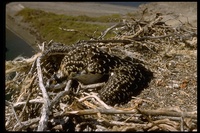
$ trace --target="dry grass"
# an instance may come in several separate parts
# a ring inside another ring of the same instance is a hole
[[[94,43],[102,47],[110,47],[110,52],[123,58],[127,56],[132,58],[136,58],[143,61],[148,68],[154,73],[154,78],[149,85],[149,87],[143,90],[139,95],[135,97],[127,104],[113,107],[104,104],[97,96],[95,92],[88,92],[86,88],[95,88],[103,85],[101,84],[86,86],[79,85],[80,91],[75,94],[68,90],[72,88],[71,81],[67,81],[57,89],[50,89],[45,88],[46,82],[43,81],[43,70],[40,65],[40,58],[42,51],[29,59],[23,58],[6,62],[6,99],[5,122],[6,130],[13,131],[92,131],[197,131],[197,28],[192,26],[188,23],[182,23],[177,27],[173,27],[165,24],[162,20],[162,16],[158,14],[150,20],[140,19],[136,20],[128,18],[120,24],[110,28],[97,40],[85,41],[88,43]],[[116,36],[107,40],[102,37],[109,32],[114,32]]]

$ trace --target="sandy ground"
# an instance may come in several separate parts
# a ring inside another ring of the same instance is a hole
[[[146,15],[150,16],[155,14],[156,13],[161,13],[165,16],[164,17],[163,21],[166,21],[167,24],[174,25],[179,25],[181,21],[182,22],[188,22],[194,26],[196,27],[197,25],[197,2],[151,2],[153,3],[145,4],[140,6],[141,8],[139,9],[143,9],[147,8],[148,9],[148,13]]]
[[[192,25],[197,25],[197,2],[155,2],[142,5],[137,8],[124,6],[120,6],[100,3],[101,2],[46,2],[13,2],[6,5],[6,27],[18,35],[35,49],[37,49],[37,48],[34,43],[38,42],[38,40],[36,36],[30,33],[30,25],[26,23],[22,23],[21,20],[22,18],[18,16],[15,16],[16,13],[22,9],[26,7],[43,10],[56,13],[58,14],[75,15],[80,15],[97,16],[115,14],[120,14],[124,15],[128,13],[140,12],[145,9],[147,8],[148,10],[149,11],[145,13],[145,16],[150,18],[151,19],[152,15],[154,15],[157,13],[162,13],[164,18],[163,20],[167,22],[167,24],[174,25],[180,24],[180,21],[183,22],[189,21]]]

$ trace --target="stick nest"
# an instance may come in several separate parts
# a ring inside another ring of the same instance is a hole
[[[188,23],[181,23],[176,27],[168,25],[162,20],[162,14],[157,14],[151,19],[146,21],[143,17],[139,19],[128,18],[121,22],[109,28],[97,39],[93,39],[85,42],[109,47],[111,53],[124,58],[128,57],[132,58],[136,58],[144,62],[147,67],[154,73],[154,78],[149,85],[149,87],[143,90],[137,97],[133,97],[129,103],[122,105],[112,107],[107,105],[101,101],[93,90],[101,86],[105,83],[92,84],[86,86],[79,84],[74,88],[71,80],[67,81],[63,84],[55,85],[54,88],[46,89],[46,82],[44,82],[43,71],[41,67],[40,57],[44,49],[48,48],[48,45],[44,43],[41,47],[41,51],[30,58],[19,57],[11,61],[6,61],[6,86],[5,90],[6,96],[5,119],[5,124],[6,130],[13,131],[196,131],[197,129],[197,29]],[[116,36],[106,41],[104,38],[108,32],[114,32]]]

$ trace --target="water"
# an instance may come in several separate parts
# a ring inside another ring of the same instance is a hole
[[[30,56],[34,55],[34,49],[29,45],[22,39],[8,29],[6,27],[6,60],[12,60],[18,56],[20,56],[20,55],[24,57],[32,57]]]
[[[137,7],[142,4],[150,3],[148,2],[105,2],[106,4],[119,5],[124,6]]]

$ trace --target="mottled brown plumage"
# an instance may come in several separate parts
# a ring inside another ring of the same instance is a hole
[[[63,77],[76,80],[84,84],[90,84],[100,82],[104,76],[107,76],[108,78],[105,85],[100,91],[99,94],[100,98],[106,103],[111,105],[124,103],[128,102],[135,93],[148,85],[153,75],[153,74],[137,61],[133,59],[123,59],[117,56],[112,55],[98,47],[98,46],[86,44],[78,45],[71,47],[66,47],[52,48],[46,51],[43,55],[42,62],[44,62],[44,66],[48,72],[49,76],[55,72],[58,72]]]

